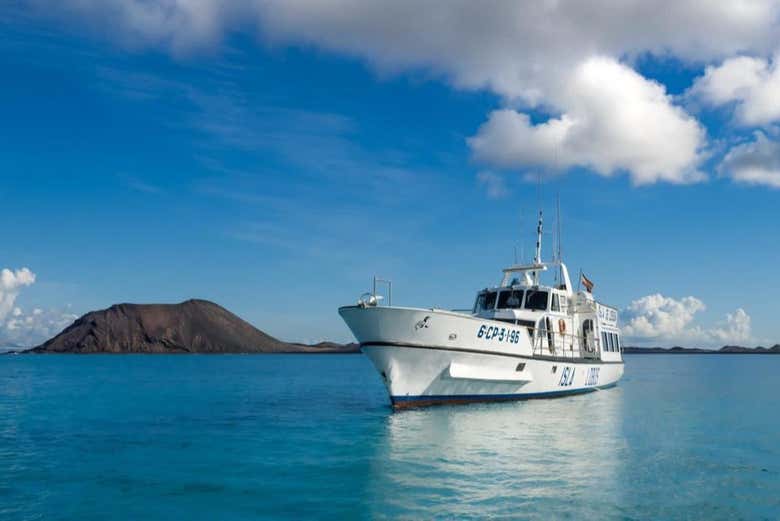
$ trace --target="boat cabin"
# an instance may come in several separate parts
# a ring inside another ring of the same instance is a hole
[[[536,263],[525,266],[513,266],[504,270],[504,278],[499,286],[483,289],[477,295],[472,311],[473,316],[524,326],[529,336],[534,355],[549,357],[588,358],[607,360],[620,360],[621,346],[617,320],[617,310],[596,302],[590,292],[584,290],[574,293],[567,269],[563,262],[549,263]],[[559,269],[557,283],[552,285],[540,284],[539,275],[551,267]]]

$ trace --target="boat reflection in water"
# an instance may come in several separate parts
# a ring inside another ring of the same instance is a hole
[[[563,513],[572,509],[576,499],[578,518],[605,518],[619,515],[618,505],[621,498],[620,476],[625,474],[621,466],[621,456],[626,449],[622,432],[622,390],[616,389],[563,399],[410,410],[387,417],[385,441],[377,444],[378,455],[373,460],[368,486],[373,518],[427,518],[437,510],[449,517],[548,519],[551,512]]]

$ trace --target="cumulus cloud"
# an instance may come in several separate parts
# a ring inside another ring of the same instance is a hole
[[[725,326],[716,328],[710,331],[712,337],[723,342],[742,342],[751,340],[751,319],[744,309],[740,308],[733,313],[727,314]]]
[[[358,0],[69,0],[31,0],[40,12],[75,17],[94,23],[95,30],[105,30],[108,37],[175,50],[194,49],[215,45],[229,32],[259,28],[273,42],[311,43],[331,51],[363,57],[384,71],[424,67],[446,76],[463,88],[487,88],[508,97],[538,98],[538,77],[567,69],[590,55],[635,56],[645,52],[675,55],[687,60],[709,60],[748,50],[763,54],[774,49],[780,7],[775,0],[732,1],[662,0],[652,2],[632,0],[617,3],[612,1],[519,3],[510,0],[495,2],[489,6],[464,0],[437,2]]]
[[[34,283],[36,278],[35,274],[27,268],[23,268],[13,271],[7,268],[0,271],[0,321],[4,320],[14,307],[14,304],[22,288],[30,285]]]
[[[675,338],[688,337],[692,335],[697,336],[701,333],[701,329],[692,324],[697,313],[707,308],[701,300],[691,296],[678,300],[658,294],[646,296],[632,302],[626,310],[629,318],[624,328],[624,333],[630,337],[647,338]]]
[[[725,319],[711,328],[705,328],[696,323],[696,315],[707,308],[700,299],[692,296],[676,299],[659,294],[652,294],[633,301],[624,311],[626,318],[622,331],[626,336],[640,342],[650,341],[672,343],[692,342],[711,343],[747,342],[751,340],[751,320],[745,309],[739,308],[733,313],[726,315]]]
[[[30,312],[25,312],[20,308],[16,306],[0,329],[0,345],[21,346],[35,346],[50,338],[72,323],[78,316],[66,310],[46,310],[39,308],[35,308]]]
[[[240,20],[240,15],[255,2],[208,0],[66,0],[62,1],[40,0],[28,0],[36,12],[45,16],[79,18],[94,31],[103,33],[128,47],[158,46],[179,55],[214,46],[219,43],[230,25]]]
[[[645,79],[630,67],[633,59],[645,53],[678,58],[686,62],[718,62],[742,52],[764,57],[780,46],[780,4],[775,0],[732,1],[666,0],[655,1],[529,2],[502,1],[486,4],[464,0],[440,2],[341,0],[261,0],[235,1],[205,0],[33,0],[43,13],[82,18],[97,27],[111,28],[110,38],[168,49],[175,53],[216,45],[229,31],[256,30],[273,45],[302,44],[363,59],[383,74],[413,70],[438,77],[461,89],[485,89],[502,97],[507,110],[495,112],[471,142],[476,157],[489,163],[513,168],[533,164],[547,167],[581,165],[606,175],[628,170],[637,185],[659,181],[689,183],[703,179],[696,166],[704,137],[700,125],[671,100],[660,85]],[[534,106],[554,116],[540,125],[533,125],[523,112]]]
[[[14,305],[22,289],[35,283],[36,274],[27,268],[22,268],[17,270],[5,269],[0,270],[0,345],[34,345],[48,338],[69,324],[77,317],[70,312],[58,310],[33,309],[31,313],[26,313],[19,307]]]
[[[707,67],[703,76],[697,80],[692,88],[691,93],[698,96],[711,105],[720,105],[733,103],[736,105],[735,114],[739,123],[750,126],[759,126],[780,120],[780,55],[775,55],[773,61],[761,58],[741,56],[725,60],[718,66]]]
[[[780,189],[780,141],[771,139],[763,132],[757,131],[754,135],[754,140],[734,146],[725,156],[719,167],[720,172],[732,178],[737,182],[750,185],[764,185],[773,188]],[[780,89],[777,96],[780,97]]]
[[[698,153],[704,142],[705,133],[697,121],[671,102],[662,85],[647,80],[628,67],[610,58],[594,57],[576,67],[564,90],[553,97],[565,111],[561,116],[536,125],[532,124],[529,116],[511,109],[495,110],[476,135],[468,141],[477,158],[501,167],[546,167],[558,169],[573,166],[589,167],[601,175],[609,176],[623,170],[630,172],[633,182],[638,185],[664,181],[675,183],[690,183],[702,180],[705,176],[696,169]]]

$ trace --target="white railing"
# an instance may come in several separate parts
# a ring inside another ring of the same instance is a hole
[[[392,281],[387,279],[379,278],[375,276],[373,278],[373,288],[372,293],[376,298],[377,294],[377,284],[386,284],[387,290],[388,291],[387,298],[387,305],[392,307]]]
[[[527,328],[526,328],[532,338],[532,354],[535,356],[548,356],[552,357],[576,359],[593,357],[597,358],[596,346],[592,351],[583,350],[584,338],[582,335],[578,335],[567,333],[563,333],[537,328]]]
[[[374,275],[372,282],[372,291],[363,294],[358,301],[358,306],[369,307],[374,307],[379,305],[381,300],[385,300],[384,296],[377,294],[377,284],[386,284],[387,292],[386,306],[392,306],[392,282],[391,280],[379,278]]]

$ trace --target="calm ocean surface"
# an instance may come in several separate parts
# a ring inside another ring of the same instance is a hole
[[[504,519],[780,519],[780,356],[708,356],[636,355],[627,357],[626,376],[616,388],[575,397],[512,403],[441,407],[392,414],[378,376],[363,355],[175,356],[50,356],[0,356],[0,519],[167,519],[424,519],[481,518]]]

